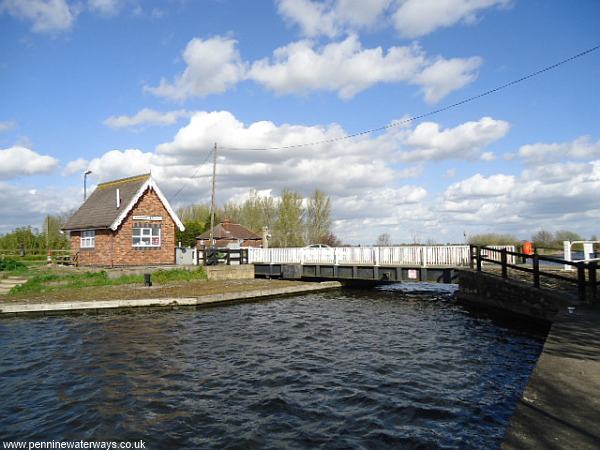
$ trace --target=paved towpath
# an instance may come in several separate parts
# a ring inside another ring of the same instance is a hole
[[[10,276],[5,278],[0,278],[0,295],[6,295],[14,287],[22,284],[26,282],[28,278],[22,277],[14,276]]]
[[[242,301],[258,299],[273,296],[298,294],[342,287],[339,282],[332,281],[316,283],[302,282],[282,282],[274,283],[263,280],[263,287],[251,287],[256,285],[255,280],[241,280],[236,289],[235,287],[219,292],[202,295],[136,298],[124,299],[91,299],[81,300],[77,299],[63,300],[51,299],[26,301],[22,299],[0,302],[0,318],[25,314],[29,315],[52,314],[71,312],[92,312],[109,309],[145,307],[147,308],[189,306],[205,306],[235,301]]]
[[[595,450],[600,449],[600,310],[586,310],[578,308],[571,315],[566,311],[559,314],[552,326],[539,359],[511,421],[502,450],[552,449]]]

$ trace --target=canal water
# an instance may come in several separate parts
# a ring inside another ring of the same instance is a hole
[[[543,335],[495,321],[488,316],[471,313],[454,303],[452,286],[417,284],[408,289],[397,285],[377,290],[341,290],[204,309],[183,309],[171,311],[134,311],[90,315],[0,320],[0,440],[129,441],[144,440],[148,449],[183,448],[297,449],[452,448],[493,449],[500,445],[509,420],[542,347]]]

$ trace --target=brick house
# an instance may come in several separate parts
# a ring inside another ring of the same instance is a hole
[[[95,190],[62,228],[70,234],[71,250],[79,265],[109,266],[158,265],[175,264],[176,229],[183,231],[185,228],[152,178],[150,174],[146,174],[99,184]]]
[[[240,224],[232,223],[229,219],[225,219],[213,228],[213,238],[216,247],[223,248],[233,245],[245,248],[250,247],[262,247],[262,237]],[[197,247],[209,246],[210,236],[210,230],[196,237]]]

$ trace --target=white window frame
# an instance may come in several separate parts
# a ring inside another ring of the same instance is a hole
[[[155,227],[145,226],[143,227],[134,227],[132,230],[132,247],[137,248],[160,248],[162,244],[162,227]],[[135,230],[140,230],[138,235],[135,234]]]
[[[85,231],[81,231],[80,242],[80,248],[85,249],[95,248],[95,239],[96,235],[95,230],[83,230]]]

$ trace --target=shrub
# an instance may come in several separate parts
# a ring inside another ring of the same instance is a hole
[[[27,266],[21,262],[8,258],[6,259],[2,258],[4,259],[0,259],[0,271],[22,271],[27,270]]]

